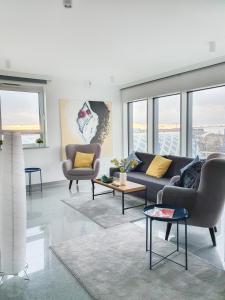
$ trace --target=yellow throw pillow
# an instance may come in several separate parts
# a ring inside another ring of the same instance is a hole
[[[163,176],[167,171],[172,162],[172,160],[170,160],[158,155],[157,154],[150,164],[146,172],[147,175],[158,178],[164,177]]]
[[[76,154],[74,164],[74,168],[92,168],[92,164],[94,157],[94,153],[88,153],[76,152]]]

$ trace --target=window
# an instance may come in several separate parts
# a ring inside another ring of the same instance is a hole
[[[147,100],[140,100],[142,101],[138,101],[130,103],[129,104],[128,108],[129,112],[129,127],[128,125],[129,131],[129,152],[134,151],[146,152],[147,150]]]
[[[225,152],[225,86],[221,87],[211,88],[208,89],[190,92],[188,93],[189,115],[189,155],[194,156],[198,155],[203,158],[206,158],[210,153],[215,152]]]
[[[167,96],[156,98],[154,100],[154,120],[155,126],[154,143],[154,147],[155,153],[163,155],[169,155],[167,154],[176,155],[180,155],[180,94],[175,95]]]
[[[11,130],[15,129],[28,130],[42,130],[44,133],[44,103],[43,90],[28,89],[24,89],[20,88],[16,89],[0,89],[0,110],[1,114],[0,118],[1,122],[1,128],[4,130]],[[22,136],[22,142],[25,147],[37,146],[36,141],[39,137],[44,140],[44,134],[27,134]]]

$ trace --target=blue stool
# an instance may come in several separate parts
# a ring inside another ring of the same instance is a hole
[[[40,174],[40,178],[41,190],[42,192],[42,173],[41,168],[38,168],[34,167],[32,168],[25,168],[25,173],[27,173],[29,177],[29,195],[31,195],[31,184],[32,186],[31,181],[31,177],[32,173],[37,172],[41,173]]]

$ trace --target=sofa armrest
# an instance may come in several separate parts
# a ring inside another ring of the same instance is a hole
[[[72,162],[69,158],[68,160],[63,161],[62,166],[64,175],[67,176],[68,170],[69,172],[72,168]]]
[[[94,171],[93,179],[97,178],[100,168],[100,159],[96,159],[94,162],[94,163],[93,167]]]
[[[113,167],[112,166],[109,170],[109,174],[112,178],[114,176],[112,175],[116,172],[119,172],[119,168]]]
[[[171,205],[177,207],[185,208],[190,212],[193,208],[196,203],[197,199],[197,191],[193,189],[188,188],[184,188],[172,186],[166,186],[162,191],[162,204],[166,204]]]

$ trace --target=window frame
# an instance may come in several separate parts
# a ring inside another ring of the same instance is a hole
[[[155,154],[156,152],[156,136],[157,124],[156,103],[155,99],[160,98],[166,97],[174,95],[180,95],[180,156],[193,157],[192,154],[192,110],[193,104],[190,98],[190,94],[194,92],[223,87],[225,87],[225,83],[221,84],[213,85],[193,89],[187,89],[161,95],[151,96],[145,98],[141,98],[136,100],[132,100],[125,103],[127,108],[126,111],[127,115],[126,122],[122,124],[126,127],[127,125],[127,129],[123,132],[127,134],[126,142],[126,150],[128,149],[129,154],[131,150],[131,145],[130,147],[131,140],[130,136],[132,131],[130,127],[130,119],[131,117],[129,107],[134,102],[142,101],[147,100],[147,152]],[[124,154],[128,152],[124,152]]]
[[[146,136],[147,147],[146,151],[148,152],[149,136],[149,114],[148,116],[149,103],[148,98],[145,98],[136,100],[132,101],[129,101],[127,104],[127,113],[128,111],[127,124],[128,142],[128,156],[133,150],[134,152],[133,143],[133,132],[131,124],[133,123],[133,103],[141,102],[142,101],[146,101],[146,106],[147,104],[146,111],[146,121],[147,125]]]
[[[1,90],[8,91],[13,91],[33,93],[38,93],[39,118],[40,124],[40,128],[41,134],[40,132],[40,137],[43,141],[43,144],[39,146],[37,143],[27,144],[23,144],[23,149],[36,149],[43,148],[47,147],[47,138],[46,129],[47,127],[45,114],[46,110],[46,91],[44,86],[42,85],[24,85],[13,83],[0,82],[0,92]],[[2,128],[2,121],[1,106],[1,102],[0,104],[0,131]]]

